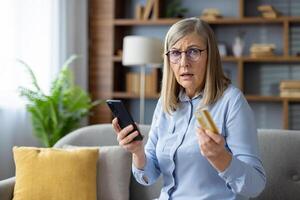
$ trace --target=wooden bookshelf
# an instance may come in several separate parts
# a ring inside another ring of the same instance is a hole
[[[91,0],[89,4],[89,89],[93,99],[101,99],[116,98],[128,101],[139,98],[139,94],[128,93],[124,87],[125,76],[127,68],[122,67],[122,57],[115,55],[116,51],[122,48],[123,37],[129,34],[132,29],[138,28],[140,29],[150,27],[168,27],[175,23],[181,19],[175,18],[162,18],[145,20],[141,20],[130,18],[125,18],[126,14],[125,8],[127,3],[132,1],[100,0]],[[277,55],[269,57],[253,57],[245,55],[241,57],[227,56],[221,58],[223,63],[236,66],[236,78],[238,87],[244,92],[247,85],[245,78],[246,74],[245,66],[250,66],[254,69],[257,65],[273,63],[275,64],[284,63],[291,64],[300,63],[300,56],[290,55],[291,43],[290,35],[292,26],[300,25],[300,16],[283,16],[273,19],[268,19],[257,16],[247,15],[246,9],[248,1],[242,0],[238,0],[237,17],[226,17],[214,20],[206,21],[214,27],[233,27],[233,30],[241,25],[249,27],[275,26],[281,28],[282,32],[278,40],[282,40],[282,49],[280,49],[281,55]],[[300,103],[300,98],[287,98],[276,96],[250,95],[245,93],[246,97],[249,102],[259,102],[264,104],[273,103],[277,103],[282,106],[283,128],[289,129],[289,115],[290,103]],[[90,120],[91,123],[111,122],[111,114],[105,105],[97,108],[94,115]],[[146,99],[155,99],[159,98],[159,93],[146,96]]]

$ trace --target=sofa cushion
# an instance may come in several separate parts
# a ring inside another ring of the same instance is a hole
[[[64,145],[63,148],[95,148],[99,149],[99,153],[97,175],[97,182],[98,200],[103,200],[107,199],[114,200],[128,200],[129,198],[130,179],[131,173],[131,164],[132,160],[131,158],[131,154],[126,151],[119,146],[112,146],[90,147],[83,147],[67,145]]]
[[[55,199],[59,200],[80,199],[89,200],[96,199],[96,166],[98,155],[98,149],[72,149],[67,150],[48,148],[22,147],[14,147],[13,151],[16,168],[16,182],[14,192],[14,200],[24,199],[37,200],[50,200]]]

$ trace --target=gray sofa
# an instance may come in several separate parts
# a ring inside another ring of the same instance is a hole
[[[299,157],[300,151],[300,131],[274,130],[259,130],[259,140],[261,156],[267,175],[267,183],[266,188],[262,194],[256,199],[275,200],[284,200],[300,199],[300,161]],[[55,147],[61,147],[66,144],[81,146],[102,146],[117,145],[116,136],[113,132],[111,124],[102,124],[85,127],[77,130],[69,134],[56,143]],[[143,199],[144,200],[156,198],[159,196],[160,190],[162,183],[162,178],[155,185],[148,187],[141,186],[131,177],[130,190],[130,199],[133,200]],[[0,200],[11,200],[13,195],[14,181],[14,177],[6,180],[0,181]],[[147,139],[147,134],[149,130],[149,126],[141,124],[140,129],[144,136],[145,134],[145,142]]]

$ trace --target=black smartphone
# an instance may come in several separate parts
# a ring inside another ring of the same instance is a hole
[[[118,118],[118,122],[120,126],[122,129],[131,124],[133,125],[134,129],[129,134],[137,130],[139,133],[140,134],[133,139],[134,140],[142,140],[143,138],[143,137],[138,129],[138,128],[133,120],[132,116],[130,114],[126,108],[121,100],[106,100],[106,102],[113,114],[113,116]]]

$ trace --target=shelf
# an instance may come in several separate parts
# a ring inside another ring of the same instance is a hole
[[[175,23],[181,19],[177,19],[175,18],[173,19],[165,19],[151,20],[146,20],[128,19],[115,19],[114,21],[114,25],[119,26],[131,26],[142,25],[146,26],[151,25],[170,25]]]
[[[246,99],[249,101],[253,101],[268,102],[280,102],[284,99],[282,97],[276,96],[267,96],[251,95],[246,95]]]
[[[252,17],[236,18],[230,17],[222,18],[214,20],[205,20],[210,24],[217,24],[221,25],[224,24],[228,25],[233,24],[268,24],[268,23],[272,24],[288,22],[299,22],[300,24],[300,17],[296,17],[282,16],[284,17],[280,17],[273,19],[268,19],[260,17]],[[143,26],[160,25],[171,25],[182,19],[172,18],[160,18],[162,19],[152,20],[148,20],[128,19],[115,19],[114,21],[114,25],[119,26],[134,26],[139,25]]]
[[[240,61],[245,62],[300,62],[300,56],[280,56],[274,55],[276,56],[266,57],[249,57],[251,56],[239,57],[229,56],[221,57],[221,60],[225,62],[236,62]],[[120,56],[113,56],[113,61],[116,62],[120,62],[122,61],[122,57]]]
[[[237,62],[242,59],[234,56],[223,56],[225,57],[221,57],[221,61],[226,62]]]
[[[290,102],[300,102],[300,97],[292,97],[286,98],[288,97],[282,97],[284,101],[285,100],[286,100]]]
[[[300,56],[284,56],[274,55],[276,56],[262,57],[241,57],[242,61],[247,62],[300,62]]]
[[[251,101],[264,102],[281,102],[285,101],[292,102],[300,102],[300,97],[287,97],[273,96],[269,96],[251,95],[246,95],[246,99],[251,102]],[[138,99],[140,98],[139,94],[124,92],[114,92],[112,96],[114,97],[112,98],[130,99]],[[161,94],[155,94],[151,95],[145,95],[145,99],[158,99],[160,95]]]
[[[246,99],[249,101],[253,101],[268,102],[281,102],[285,101],[294,102],[300,102],[300,97],[288,97],[272,96],[267,96],[251,95],[246,95]]]
[[[113,98],[131,99],[138,99],[140,98],[139,94],[124,92],[113,92]],[[145,98],[146,99],[157,99],[159,98],[159,94],[147,95],[146,93]]]
[[[221,60],[225,62],[238,62],[236,61],[240,60],[242,59],[232,56],[224,56],[226,57],[221,57]],[[120,56],[113,56],[113,61],[116,62],[120,62],[122,61],[122,57]],[[300,56],[299,59],[300,61]]]

